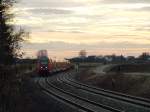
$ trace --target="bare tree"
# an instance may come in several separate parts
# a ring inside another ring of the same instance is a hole
[[[79,57],[81,57],[85,58],[87,54],[86,50],[81,50],[79,53]]]
[[[150,54],[148,52],[144,52],[139,56],[139,60],[140,59],[143,61],[147,61],[147,60],[150,56]]]
[[[26,34],[23,29],[18,30],[20,31],[15,30],[15,29],[14,25],[10,24],[9,25],[10,21],[13,21],[13,16],[14,18],[13,14],[10,13],[10,11],[12,7],[15,2],[15,0],[0,0],[0,64],[6,64],[4,65],[12,64],[15,58],[19,56],[20,55],[19,51],[20,47],[20,41],[21,43],[24,39],[23,38]]]
[[[19,93],[20,84],[18,80],[17,79],[17,75],[14,69],[10,67],[2,66],[5,65],[10,65],[14,63],[15,59],[19,56],[20,56],[20,50],[21,44],[19,44],[25,40],[22,38],[26,36],[26,34],[23,29],[16,30],[15,26],[12,24],[10,24],[13,19],[14,15],[10,11],[12,7],[15,2],[15,0],[0,0],[0,111],[7,112],[11,111],[14,112],[15,105],[16,105],[15,100]]]

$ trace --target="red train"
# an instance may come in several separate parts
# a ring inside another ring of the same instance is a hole
[[[54,67],[52,61],[53,60],[50,60],[47,56],[43,56],[39,58],[38,57],[37,67],[37,71],[39,75],[44,76],[42,75],[47,75],[52,71]]]
[[[37,57],[37,71],[40,76],[47,76],[52,73],[56,73],[67,70],[71,67],[69,63],[63,62],[59,62],[55,63],[57,62],[52,62],[52,60],[48,58],[48,54],[47,50],[40,50],[39,52],[38,50]]]

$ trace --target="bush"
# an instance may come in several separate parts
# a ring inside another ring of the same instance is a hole
[[[34,70],[34,65],[30,65],[26,64],[28,65],[24,65],[8,66],[4,66],[0,65],[0,111],[9,112],[9,111],[13,112],[17,112],[14,110],[16,110],[17,100],[20,98],[21,94],[22,80],[27,77],[25,76],[26,74],[28,78],[30,75],[28,74],[31,74]],[[29,72],[26,73],[27,69]]]

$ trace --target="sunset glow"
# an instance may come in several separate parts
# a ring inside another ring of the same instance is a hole
[[[86,49],[89,56],[94,54],[99,55],[112,54],[112,53],[128,55],[134,55],[136,56],[142,52],[150,50],[150,1],[146,0],[60,0],[26,0],[22,0],[15,5],[13,10],[16,16],[13,22],[16,26],[25,28],[26,30],[30,32],[30,38],[27,42],[23,43],[23,47],[22,49],[26,52],[26,56],[30,57],[35,56],[35,52],[40,49],[48,49],[49,55],[53,57],[57,56],[58,58],[71,57],[77,55],[79,50]]]

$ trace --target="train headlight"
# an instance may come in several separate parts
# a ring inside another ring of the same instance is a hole
[[[44,67],[47,69],[49,67]]]
[[[41,69],[43,68],[42,66]]]

